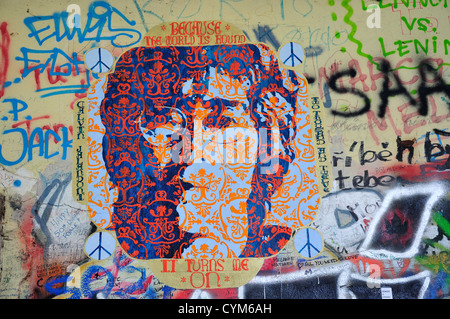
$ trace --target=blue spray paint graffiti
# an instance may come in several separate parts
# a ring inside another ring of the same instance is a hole
[[[47,16],[34,16],[25,18],[24,23],[30,31],[29,37],[35,39],[39,46],[43,45],[46,41],[51,39],[57,42],[59,42],[66,38],[71,41],[76,35],[80,43],[88,41],[109,41],[111,45],[122,48],[137,44],[141,39],[141,33],[131,28],[112,28],[112,16],[116,16],[131,26],[135,26],[136,22],[128,19],[117,9],[113,7],[108,3],[103,1],[94,1],[89,7],[87,15],[86,24],[83,30],[80,28],[75,28],[71,29],[66,23],[69,13],[65,11]],[[133,42],[123,44],[127,38]],[[36,28],[37,26],[44,24],[44,26]],[[65,27],[61,31],[61,25]],[[104,35],[105,30],[108,36]]]
[[[69,15],[68,11],[56,12],[51,15],[25,17],[24,24],[30,32],[27,37],[34,39],[40,47],[50,42],[58,43],[64,40],[78,40],[78,43],[93,42],[90,46],[92,47],[101,42],[103,46],[111,46],[121,48],[132,46],[140,42],[142,36],[139,31],[129,27],[114,28],[111,23],[114,18],[114,24],[119,22],[132,27],[136,25],[136,21],[127,19],[124,14],[108,3],[103,1],[96,1],[90,4],[86,17],[82,20],[87,22],[83,28],[71,28],[67,23]],[[25,47],[20,48],[21,55],[14,59],[23,62],[22,78],[26,78],[32,72],[42,73],[47,70],[48,76],[69,78],[78,76],[85,72],[85,78],[80,80],[80,85],[61,85],[42,88],[38,87],[36,92],[43,92],[42,98],[65,94],[83,94],[90,85],[90,76],[97,77],[88,70],[84,70],[84,63],[83,52],[76,52],[68,53],[57,47],[46,49],[40,49]],[[9,80],[4,86],[9,86],[13,84]],[[18,77],[14,83],[19,83],[22,79]]]
[[[82,274],[80,278],[79,288],[74,286],[67,285],[67,283],[72,281],[76,277],[73,275],[63,275],[51,277],[46,281],[45,288],[47,292],[54,295],[71,294],[70,299],[83,299],[107,298],[110,296],[115,296],[120,298],[131,299],[145,297],[150,299],[155,298],[157,292],[152,284],[153,275],[148,275],[146,269],[130,265],[134,260],[128,257],[119,250],[114,254],[112,266],[106,267],[95,265],[89,266]],[[133,282],[126,281],[128,277],[136,277],[136,273],[139,278]],[[94,286],[98,287],[100,282],[105,282],[104,286],[93,289]]]
[[[32,161],[35,155],[34,149],[38,149],[38,156],[47,159],[51,158],[60,154],[60,150],[50,153],[50,141],[52,136],[55,143],[62,142],[58,145],[62,148],[61,159],[67,160],[68,148],[72,148],[72,139],[70,139],[70,129],[65,126],[55,126],[52,130],[48,124],[41,127],[37,127],[31,130],[31,123],[37,121],[50,118],[46,115],[33,118],[28,115],[24,117],[24,120],[19,121],[22,117],[20,113],[28,109],[28,105],[24,101],[16,99],[5,99],[2,103],[11,103],[11,108],[7,113],[13,115],[11,129],[4,130],[2,136],[3,141],[13,140],[20,144],[22,150],[19,155],[15,154],[16,158],[12,159],[7,159],[4,155],[3,145],[0,144],[0,165],[11,166],[16,165],[25,160]],[[3,116],[0,120],[7,121],[11,119],[7,116]],[[24,126],[25,128],[18,126]]]

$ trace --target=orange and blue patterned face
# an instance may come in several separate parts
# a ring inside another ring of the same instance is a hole
[[[292,229],[288,223],[281,224],[271,219],[272,200],[282,184],[296,153],[293,146],[299,124],[308,132],[309,124],[299,102],[300,91],[306,91],[305,80],[292,71],[279,68],[276,57],[269,48],[261,44],[227,46],[135,48],[124,53],[116,64],[114,73],[109,75],[105,96],[101,105],[101,119],[106,130],[103,140],[103,157],[110,180],[118,191],[110,228],[114,230],[123,249],[133,257],[142,259],[179,258],[268,257],[280,251],[291,237]],[[303,123],[298,123],[299,113],[303,113]]]

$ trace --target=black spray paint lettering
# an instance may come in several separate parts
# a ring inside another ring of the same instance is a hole
[[[352,184],[353,188],[357,189],[370,188],[374,188],[380,186],[388,187],[395,181],[395,177],[390,175],[384,175],[379,177],[372,175],[370,175],[368,170],[364,170],[363,175],[357,175],[353,176],[351,185]],[[351,177],[344,175],[342,170],[338,170],[338,177],[334,178],[338,182],[339,190],[345,190],[352,189],[346,186],[345,180]]]
[[[338,72],[330,76],[329,83],[328,81],[329,88],[333,91],[338,93],[345,94],[349,93],[361,97],[364,101],[364,106],[360,110],[353,112],[340,112],[333,109],[331,114],[346,117],[351,117],[361,115],[369,111],[371,107],[370,98],[363,92],[355,88],[339,87],[337,86],[337,82],[340,78],[349,76],[353,78],[357,75],[357,71],[354,69]]]
[[[396,181],[396,177],[389,175],[375,176],[370,174],[368,170],[364,170],[363,175],[350,176],[345,174],[343,169],[338,169],[336,180],[340,190],[347,190],[353,188],[357,189],[378,187],[383,186],[387,187],[392,185]],[[351,152],[358,151],[358,164],[361,166],[379,161],[387,162],[392,160],[391,157],[393,153],[387,149],[389,145],[388,141],[381,143],[383,149],[379,151],[369,150],[366,149],[363,141],[358,142],[354,141],[348,150]],[[431,131],[425,134],[424,153],[427,162],[434,162],[439,157],[447,155],[447,159],[443,165],[438,165],[436,169],[440,171],[450,169],[450,145],[440,143],[433,143],[430,138]],[[408,155],[407,160],[410,165],[413,159],[416,140],[415,138],[411,139],[401,138],[399,135],[396,140],[397,148],[397,152],[395,157],[399,162],[403,162],[404,152],[408,150]],[[354,161],[352,156],[344,156],[344,151],[339,152],[334,152],[332,159],[332,166],[335,167],[341,166],[346,167],[352,167]],[[450,137],[450,132],[434,129],[435,134],[442,137]],[[359,142],[359,148],[356,147]]]
[[[378,160],[385,162],[390,161],[389,157],[394,154],[386,148],[390,145],[388,142],[382,143],[382,147],[385,149],[378,152],[371,150],[366,150],[365,148],[364,141],[360,141],[359,154],[359,164],[364,165],[367,163],[372,163]],[[352,163],[352,157],[346,155],[345,159],[345,167],[351,167]],[[338,157],[334,155],[332,161],[335,168],[338,164],[339,160],[344,160],[342,157]],[[349,149],[350,153],[354,151],[358,143],[358,142],[354,141]],[[334,154],[343,154],[341,152]]]
[[[338,183],[339,190],[343,190],[350,189],[352,187],[356,189],[368,188],[372,188],[380,186],[390,186],[395,181],[395,177],[388,175],[379,176],[379,177],[369,174],[369,170],[364,170],[363,175],[356,175],[351,178],[345,175],[342,169],[340,169],[335,179]],[[359,164],[362,166],[368,163],[372,163],[378,160],[385,162],[390,161],[389,157],[393,155],[391,151],[387,150],[389,143],[382,143],[383,150],[377,152],[372,150],[366,150],[363,142],[361,140],[359,150]],[[335,155],[344,153],[342,152],[335,153],[332,158],[333,167],[337,167],[340,160],[344,161],[345,167],[352,167],[352,157],[348,156],[344,157],[339,157]],[[349,149],[350,152],[355,151],[358,142],[354,141]],[[347,178],[351,180],[351,187],[346,183]]]
[[[420,77],[420,83],[417,89],[418,95],[418,100],[414,99],[405,87],[401,83],[400,79],[391,69],[388,60],[383,60],[379,66],[380,70],[383,74],[383,84],[379,96],[381,101],[378,107],[378,115],[381,119],[385,116],[386,110],[389,104],[389,98],[395,96],[405,96],[410,104],[417,107],[419,115],[424,116],[428,115],[428,96],[438,93],[443,93],[450,99],[450,85],[447,85],[437,71],[428,62],[421,62],[418,68]],[[363,92],[355,88],[347,87],[340,87],[336,84],[341,78],[349,76],[353,78],[357,76],[357,69],[351,69],[344,71],[338,72],[330,76],[328,84],[330,89],[336,93],[345,94],[352,94],[364,99],[363,107],[356,111],[350,112],[343,112],[332,110],[333,115],[345,117],[354,117],[368,112],[371,108],[371,102],[368,96]],[[428,84],[432,82],[432,86]]]
[[[403,162],[403,156],[405,151],[407,150],[408,152],[408,163],[410,164],[412,163],[412,159],[414,155],[414,147],[413,145],[415,144],[416,140],[415,138],[411,139],[406,139],[402,140],[400,136],[397,136],[396,142],[397,144],[397,153],[396,158],[399,162]]]
[[[430,138],[431,131],[425,134],[424,150],[425,158],[428,163],[433,162],[439,157],[443,156],[448,155],[447,159],[443,165],[438,165],[437,168],[439,171],[450,169],[450,145],[441,143],[441,141],[439,138],[439,143],[433,143]],[[396,158],[399,162],[403,162],[404,151],[408,151],[408,163],[411,165],[414,154],[416,138],[410,139],[403,139],[398,136],[396,141],[397,143],[397,153]],[[439,137],[450,137],[450,132],[434,129],[433,132]]]
[[[446,161],[443,165],[440,165],[436,168],[439,170],[443,170],[450,169],[450,145],[447,144],[444,146],[439,143],[431,143],[430,136],[430,132],[427,132],[425,138],[425,145],[424,143],[425,150],[425,154],[427,162],[431,162],[437,157],[445,155],[449,155]],[[434,133],[437,135],[450,137],[450,133],[436,129],[434,129]],[[439,151],[434,152],[435,148]]]

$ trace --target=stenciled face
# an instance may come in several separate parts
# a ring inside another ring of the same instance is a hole
[[[252,180],[256,162],[259,143],[259,135],[250,117],[248,98],[233,101],[210,85],[204,94],[194,94],[193,83],[187,81],[182,88],[186,100],[192,108],[190,114],[194,123],[192,132],[186,131],[186,115],[175,108],[170,109],[169,121],[164,125],[148,130],[141,126],[144,136],[159,152],[159,162],[163,166],[175,161],[183,161],[187,164],[180,172],[182,196],[176,210],[180,217],[179,223],[181,230],[202,234],[202,238],[196,239],[183,253],[183,257],[196,258],[207,256],[212,258],[235,257],[240,255],[245,246],[248,235],[247,201],[251,192]],[[215,125],[207,125],[217,118],[215,109],[220,109],[220,118]],[[236,87],[245,92],[241,85]],[[212,69],[209,75],[218,71]],[[214,83],[214,79],[210,79],[208,83]]]
[[[297,127],[298,99],[299,87],[305,87],[305,81],[294,72],[280,69],[273,53],[265,45],[247,45],[226,46],[134,48],[124,53],[116,64],[115,71],[109,75],[105,95],[100,108],[101,119],[105,129],[103,140],[103,157],[110,180],[118,191],[111,224],[122,247],[130,256],[141,259],[176,258],[266,257],[274,254],[284,247],[292,233],[292,222],[277,223],[270,217],[274,204],[271,200],[280,193],[280,188],[295,156],[293,145]]]

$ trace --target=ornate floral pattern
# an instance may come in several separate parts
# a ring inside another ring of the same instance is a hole
[[[314,153],[307,101],[307,84],[305,78],[294,71],[280,68],[276,57],[269,47],[261,44],[247,44],[234,46],[162,47],[136,47],[124,53],[103,85],[104,96],[100,104],[95,101],[90,104],[101,117],[93,120],[90,131],[97,130],[100,135],[90,140],[90,174],[103,182],[90,182],[89,188],[97,189],[90,198],[90,207],[100,207],[99,188],[108,193],[112,186],[116,195],[105,208],[109,211],[110,221],[106,228],[114,230],[121,246],[130,256],[141,259],[176,258],[268,257],[280,251],[290,239],[293,229],[306,225],[314,219],[319,203],[319,195],[314,166]],[[103,165],[103,174],[96,171],[96,167]]]

